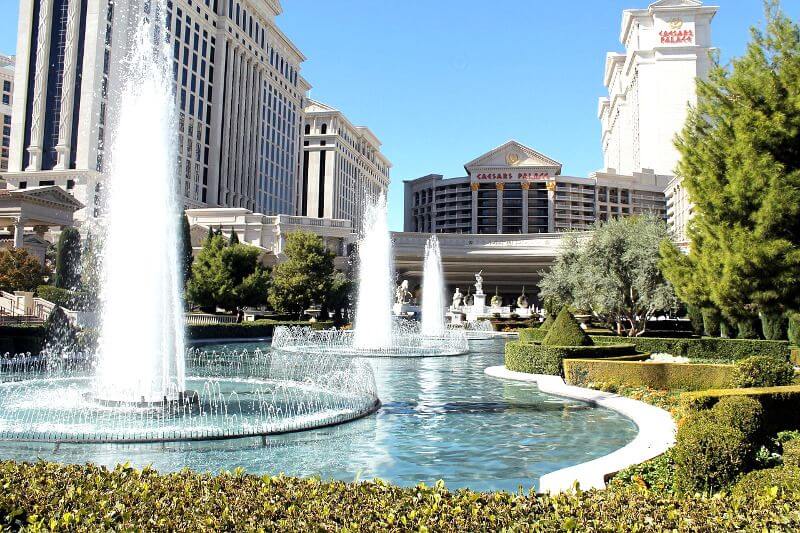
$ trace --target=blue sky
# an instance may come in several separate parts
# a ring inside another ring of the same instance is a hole
[[[596,105],[603,92],[602,77],[605,52],[622,49],[618,41],[622,9],[647,7],[648,0],[573,0],[569,3],[538,0],[407,0],[282,0],[284,11],[277,23],[309,58],[301,70],[313,86],[311,96],[342,110],[354,124],[369,126],[384,144],[384,151],[393,164],[390,194],[390,223],[393,229],[402,229],[402,181],[433,172],[452,176],[463,175],[463,164],[512,137],[564,163],[564,174],[582,176],[602,166]],[[720,0],[706,3],[721,6],[712,26],[714,44],[721,50],[723,60],[742,53],[749,38],[748,28],[764,21],[762,0]],[[15,52],[18,0],[0,0],[0,52]],[[800,0],[783,0],[783,6],[788,15],[800,20]]]

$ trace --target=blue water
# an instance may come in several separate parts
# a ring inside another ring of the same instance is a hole
[[[214,472],[242,467],[249,472],[309,476],[347,480],[381,478],[404,486],[443,479],[450,488],[468,487],[477,490],[533,489],[540,475],[605,455],[633,440],[637,427],[628,419],[608,410],[542,394],[534,386],[485,376],[484,368],[502,363],[503,340],[472,341],[469,355],[448,358],[386,359],[372,360],[382,407],[376,414],[341,426],[269,438],[265,447],[260,438],[198,443],[177,443],[142,445],[68,445],[7,443],[0,445],[0,458],[22,460],[42,459],[74,463],[89,462],[111,466],[127,461],[138,467],[150,465],[165,472],[185,468]],[[268,348],[265,344],[249,343],[226,346],[233,348]],[[221,349],[223,345],[205,345],[204,350]]]

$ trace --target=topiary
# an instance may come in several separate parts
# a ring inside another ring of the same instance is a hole
[[[590,337],[584,331],[565,305],[559,313],[542,342],[543,346],[590,346],[594,344]]]
[[[737,321],[738,334],[737,338],[742,339],[759,339],[760,337],[757,322],[758,319],[754,317],[746,317]]]
[[[699,307],[692,305],[687,305],[687,315],[689,319],[691,324],[692,330],[695,335],[702,336],[704,332],[703,314],[701,309]]]
[[[786,338],[788,323],[783,313],[779,312],[762,312],[760,315],[763,336],[767,340],[785,340]]]
[[[800,346],[800,313],[792,312],[787,314],[788,320],[788,327],[787,334],[790,344],[796,346]]]
[[[545,320],[541,323],[540,329],[545,330],[549,330],[556,318],[555,314],[547,313]]]
[[[794,371],[793,366],[789,363],[773,357],[767,356],[752,356],[741,360],[736,363],[736,368],[732,381],[732,386],[736,388],[768,387],[788,385],[791,384],[794,378]]]
[[[742,505],[751,506],[756,499],[765,498],[773,499],[777,496],[782,496],[797,500],[800,495],[800,468],[789,466],[772,468],[753,471],[741,477],[732,489],[731,494],[734,501]]]
[[[716,492],[730,485],[752,462],[753,449],[742,431],[737,428],[717,422],[709,410],[692,414],[683,420],[678,432],[674,449],[675,471],[675,484],[677,491],[687,495],[697,492]]]
[[[702,312],[705,336],[716,337],[720,336],[720,324],[721,316],[719,310],[712,308],[703,308]]]
[[[720,321],[720,336],[723,338],[736,338],[738,333],[735,322],[723,316]]]
[[[784,466],[800,467],[800,439],[792,439],[782,444],[782,457]]]
[[[754,398],[743,396],[728,396],[720,399],[711,410],[712,415],[718,423],[738,429],[743,433],[746,439],[752,442],[756,441],[760,438],[764,411],[762,405]]]

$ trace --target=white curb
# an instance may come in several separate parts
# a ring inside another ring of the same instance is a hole
[[[638,433],[634,440],[627,445],[609,454],[594,460],[555,471],[542,476],[539,481],[539,491],[553,493],[571,490],[577,481],[581,489],[604,489],[606,475],[615,473],[629,466],[640,463],[662,454],[675,443],[676,426],[671,414],[660,408],[636,400],[610,393],[568,385],[559,376],[530,374],[511,371],[504,366],[485,368],[485,373],[493,377],[536,383],[540,391],[557,396],[578,400],[613,410],[631,419],[638,427]]]

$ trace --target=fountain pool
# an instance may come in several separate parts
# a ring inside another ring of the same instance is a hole
[[[267,437],[265,446],[260,437],[215,441],[125,445],[119,444],[49,444],[33,442],[0,442],[0,458],[21,460],[42,459],[76,463],[92,462],[109,465],[128,461],[139,467],[150,465],[165,472],[187,467],[205,472],[242,467],[249,472],[309,476],[347,480],[379,477],[405,486],[444,479],[450,488],[467,487],[478,490],[516,490],[519,486],[532,489],[542,474],[596,458],[628,444],[636,435],[636,427],[630,420],[612,411],[539,393],[534,385],[496,379],[485,375],[483,369],[502,362],[503,340],[472,342],[472,351],[459,358],[420,358],[342,359],[368,362],[372,367],[383,404],[375,414],[342,425]],[[206,352],[249,349],[267,349],[266,344],[241,344],[228,346],[208,345],[201,348]],[[196,374],[188,364],[187,375]]]

